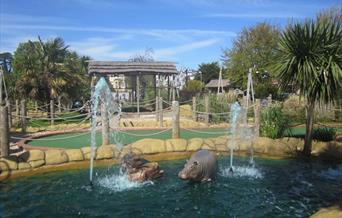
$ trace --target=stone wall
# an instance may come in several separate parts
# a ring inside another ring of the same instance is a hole
[[[160,159],[167,159],[166,155],[170,155],[174,157],[175,153],[184,159],[184,153],[191,153],[200,149],[206,149],[218,152],[228,152],[231,144],[233,140],[227,136],[223,136],[215,138],[193,138],[188,140],[184,139],[170,139],[166,140],[154,139],[143,139],[135,142],[124,147],[120,153],[114,145],[99,146],[95,149],[95,160],[105,160],[114,159],[119,160],[121,156],[129,152],[133,152],[146,155],[163,154]],[[29,171],[36,170],[44,166],[56,166],[62,164],[82,161],[86,161],[90,159],[90,147],[84,147],[80,149],[68,149],[64,150],[60,149],[39,150],[37,149],[25,151],[16,155],[4,158],[0,158],[0,177],[10,172],[21,171]],[[274,140],[269,138],[259,137],[252,142],[247,142],[243,140],[236,140],[234,152],[238,154],[248,154],[252,144],[255,155],[278,157],[290,157],[294,155],[303,148],[303,140],[295,138],[283,138]],[[321,155],[331,159],[342,160],[342,142],[313,142],[313,155]]]

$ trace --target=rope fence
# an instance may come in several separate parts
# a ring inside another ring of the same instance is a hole
[[[183,127],[179,128],[185,130],[192,132],[202,134],[210,134],[214,135],[223,134],[227,134],[229,133],[228,130],[224,132],[210,132],[198,130],[191,129]]]

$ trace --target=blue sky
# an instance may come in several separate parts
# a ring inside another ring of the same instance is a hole
[[[146,49],[153,49],[153,55],[156,60],[176,61],[179,67],[197,68],[199,64],[204,62],[219,61],[222,54],[222,49],[231,48],[234,39],[244,27],[249,27],[264,21],[282,27],[291,19],[299,20],[308,17],[314,17],[317,12],[335,5],[342,5],[341,0],[239,0],[120,0],[11,0],[0,0],[0,52],[13,52],[20,42],[37,39],[39,34],[44,40],[55,37],[62,37],[70,48],[83,55],[87,55],[96,60],[125,60],[137,54],[143,54]]]

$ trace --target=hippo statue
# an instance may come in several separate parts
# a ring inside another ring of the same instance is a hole
[[[210,181],[214,178],[215,178],[217,171],[217,160],[215,154],[207,150],[200,150],[194,153],[193,153],[189,161],[185,164],[183,169],[179,172],[178,177],[184,180],[188,180],[198,182]]]
[[[154,180],[159,178],[163,175],[164,171],[160,170],[159,166],[157,162],[150,162],[139,155],[133,153],[129,153],[129,154],[124,155],[121,162],[121,166],[123,170],[127,172],[129,180],[132,181],[142,182],[148,180]]]

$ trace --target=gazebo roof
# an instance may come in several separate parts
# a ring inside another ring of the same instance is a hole
[[[123,74],[128,75],[146,74],[149,75],[158,75],[156,74],[164,75],[177,74],[176,63],[172,62],[162,62],[158,61],[152,62],[142,62],[120,61],[89,61],[88,70],[88,74],[91,75]]]
[[[207,84],[204,86],[207,88],[217,88],[219,85],[219,81],[218,79],[214,79],[212,80]],[[230,80],[226,79],[222,79],[222,86],[225,87],[229,87],[231,85]]]

